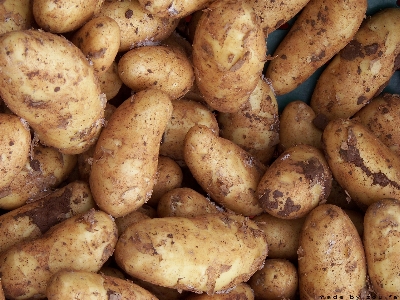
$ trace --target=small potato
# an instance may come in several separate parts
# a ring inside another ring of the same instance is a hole
[[[10,184],[15,176],[21,171],[28,160],[28,156],[31,148],[31,135],[29,125],[17,116],[9,114],[0,113],[0,130],[1,134],[0,147],[0,190],[4,188]]]
[[[6,104],[14,113],[27,121],[40,141],[45,145],[54,147],[66,154],[76,154],[84,152],[95,142],[102,127],[105,102],[100,92],[100,87],[94,73],[93,69],[81,51],[65,38],[51,33],[39,30],[11,31],[0,36],[0,42],[2,46],[0,50],[0,95]]]
[[[58,223],[74,215],[85,212],[95,207],[88,184],[83,182],[75,181],[50,193],[39,200],[24,205],[9,212],[5,213],[0,216],[0,253],[21,241],[28,240],[41,236],[53,226]]]
[[[400,200],[387,198],[378,200],[369,206],[364,217],[364,246],[365,250],[369,276],[374,292],[382,299],[388,299],[400,296],[400,281],[398,275],[400,271],[400,263],[398,254],[400,250],[400,234],[399,229],[400,217]]]
[[[374,98],[354,115],[353,119],[361,123],[371,131],[388,147],[400,157],[400,129],[398,125],[400,122],[400,95],[385,93]]]
[[[268,258],[275,259],[286,259],[295,262],[298,257],[297,252],[299,244],[300,233],[305,219],[305,217],[296,219],[286,219],[278,218],[267,213],[263,213],[251,219],[256,222],[259,227],[265,232],[268,243]]]
[[[184,156],[185,162],[193,176],[202,188],[209,194],[213,200],[225,208],[246,216],[252,216],[260,214],[263,210],[259,203],[255,192],[258,184],[265,171],[265,166],[247,152],[229,140],[219,137],[208,127],[200,125],[194,125],[188,132],[185,139],[184,152]]]
[[[115,59],[119,49],[121,35],[118,23],[112,18],[105,16],[101,16],[93,18],[82,26],[72,37],[71,40],[85,55],[91,62],[95,71],[99,74],[104,72],[111,66]]]
[[[155,181],[151,197],[146,203],[156,208],[158,202],[163,195],[169,191],[173,189],[181,187],[183,179],[183,173],[181,167],[172,159],[168,157],[160,155],[158,158],[157,172]]]
[[[111,116],[106,127],[102,130],[96,145],[89,181],[94,200],[101,209],[115,217],[121,217],[135,210],[147,202],[151,195],[156,179],[160,144],[163,133],[172,113],[172,105],[169,96],[160,90],[150,89],[139,92],[124,101]]]
[[[264,211],[278,218],[292,219],[304,217],[314,208],[318,205],[325,202],[330,192],[332,179],[332,175],[327,162],[322,152],[317,148],[307,145],[298,145],[288,149],[279,156],[268,168],[262,177],[256,189],[256,194],[260,204]]]
[[[115,60],[108,69],[104,72],[100,74],[98,74],[98,78],[100,83],[101,91],[106,97],[107,101],[111,100],[112,99],[117,95],[121,88],[123,84],[122,81],[119,76],[117,63]]]
[[[259,24],[255,13],[252,7],[247,1],[214,1],[202,15],[198,22],[193,42],[193,62],[197,85],[206,102],[212,109],[222,112],[230,113],[237,112],[246,101],[257,85],[261,76],[266,56],[266,45],[264,35]]]
[[[140,299],[141,300],[158,300],[153,294],[139,286],[129,281],[109,276],[83,271],[69,271],[65,270],[58,272],[51,277],[48,283],[46,291],[46,296],[48,300],[75,300],[79,299],[84,300],[88,299],[99,300],[107,300],[111,299],[126,300]]]
[[[204,292],[208,294],[212,294],[229,290],[241,282],[245,282],[262,266],[268,251],[265,235],[254,222],[244,216],[221,213],[201,215],[193,218],[177,217],[169,217],[144,220],[127,228],[119,239],[115,249],[114,257],[118,265],[131,276],[159,285],[180,290],[192,291],[198,293]]]
[[[280,115],[280,128],[279,133],[280,147],[281,151],[285,151],[287,149],[296,145],[303,144],[309,145],[322,150],[322,145],[321,141],[322,131],[314,124],[315,118],[315,113],[311,107],[306,103],[297,99],[287,104]]]
[[[48,282],[52,275],[63,269],[78,270],[93,272],[97,272],[112,254],[117,240],[117,229],[112,217],[101,211],[92,209],[85,213],[74,216],[54,226],[42,236],[34,240],[21,243],[10,248],[0,255],[1,262],[0,269],[4,291],[7,298],[17,299],[44,298]]]
[[[158,217],[192,217],[208,213],[215,213],[223,211],[207,198],[198,192],[190,188],[184,187],[182,188],[178,188],[171,190],[163,195],[160,199],[158,203],[157,209],[157,213]]]
[[[21,0],[17,1],[13,0],[3,0],[0,5],[0,9],[2,17],[0,20],[0,35],[10,31],[30,29],[34,25],[34,20],[32,8],[32,0]]]
[[[175,0],[171,1],[163,0],[139,0],[139,1],[143,8],[144,8],[153,14],[160,17],[171,18],[179,19],[189,15],[194,12],[205,8],[216,0]]]
[[[179,20],[170,18],[158,17],[143,8],[137,0],[109,0],[104,2],[97,16],[107,16],[115,20],[119,26],[121,34],[121,38],[119,52],[125,52],[135,47],[157,43],[168,37],[174,31],[178,24]]]
[[[143,205],[143,206],[132,212],[126,215],[121,217],[115,218],[115,222],[117,226],[119,236],[131,225],[136,223],[142,220],[147,219],[153,218],[157,216],[157,212],[156,209],[155,209],[150,206],[146,204]]]
[[[33,0],[33,14],[36,22],[40,27],[46,31],[54,33],[66,33],[75,30],[79,28],[93,17],[99,6],[101,6],[104,0],[57,0],[56,4],[53,0]]]
[[[199,294],[195,294],[193,293],[184,298],[186,300],[231,300],[235,299],[242,300],[254,300],[254,293],[251,287],[246,283],[240,283],[233,288],[226,292],[225,293],[209,295],[205,293]]]
[[[299,290],[300,294],[300,299],[315,299],[321,296],[333,298],[335,295],[339,300],[342,296],[347,298],[351,295],[359,298],[367,292],[367,268],[363,245],[357,230],[351,220],[344,211],[335,205],[327,204],[322,204],[313,209],[307,216],[301,232],[298,253]]]
[[[150,88],[160,89],[168,94],[172,99],[176,99],[184,95],[192,86],[194,79],[194,75],[193,68],[189,59],[185,54],[171,47],[160,45],[154,46],[145,46],[133,49],[125,53],[118,62],[118,71],[122,82],[135,92]]]
[[[360,123],[353,120],[345,119],[336,119],[329,122],[322,135],[324,148],[329,166],[335,178],[340,185],[357,204],[361,209],[365,210],[369,205],[378,200],[384,198],[400,198],[400,158],[377,138],[373,133]]]
[[[279,128],[280,124],[278,112],[278,104],[275,96],[270,86],[265,80],[260,78],[256,87],[250,95],[248,100],[238,112],[232,113],[219,113],[217,118],[220,128],[220,136],[230,140],[244,149],[264,164],[268,164],[272,158],[277,144],[279,143]]]
[[[77,161],[76,155],[69,155],[60,153],[57,149],[50,147],[45,147],[39,144],[34,146],[30,157],[20,172],[14,176],[10,185],[0,189],[0,209],[12,210],[22,206],[28,202],[34,201],[39,199],[51,192],[51,189],[58,187],[69,175],[73,170],[76,165]]]
[[[219,126],[216,117],[209,108],[202,104],[184,97],[181,99],[172,100],[173,110],[172,115],[164,133],[162,143],[160,147],[160,154],[171,158],[177,161],[181,164],[184,164],[184,140],[189,129],[195,125],[203,125],[208,127],[216,133],[219,133]]]
[[[310,105],[319,117],[326,120],[325,124],[336,118],[350,118],[374,97],[379,95],[396,70],[399,68],[400,38],[398,31],[400,27],[400,8],[396,7],[381,10],[366,19],[357,32],[351,42],[336,55],[321,73],[311,97]]]
[[[262,269],[257,271],[250,279],[248,283],[254,291],[255,298],[259,300],[272,300],[291,299],[295,299],[296,294],[298,287],[298,276],[296,266],[291,262],[284,259],[266,259],[265,263]]]

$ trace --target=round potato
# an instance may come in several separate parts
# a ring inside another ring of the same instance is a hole
[[[33,26],[34,22],[32,7],[32,0],[21,0],[17,1],[13,0],[5,0],[1,2],[0,7],[1,15],[3,16],[0,20],[0,35],[10,31],[19,30],[24,30],[29,29]]]
[[[189,59],[182,51],[177,51],[175,48],[161,45],[145,46],[133,49],[125,53],[118,62],[118,71],[122,82],[135,92],[150,88],[160,89],[169,95],[172,99],[176,99],[184,95],[192,86],[194,78],[193,68]]]

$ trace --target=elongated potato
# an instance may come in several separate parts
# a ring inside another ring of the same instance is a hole
[[[130,275],[157,285],[178,289],[211,294],[228,290],[238,284],[246,281],[262,266],[267,254],[267,244],[264,233],[254,222],[243,216],[231,214],[218,213],[204,215],[193,218],[173,217],[159,218],[144,220],[126,229],[118,241],[115,250],[115,258],[118,265]]]
[[[343,119],[336,119],[329,122],[322,135],[324,148],[329,166],[336,180],[347,192],[350,197],[364,210],[371,204],[376,201],[383,198],[400,198],[400,158],[377,138],[373,133],[360,123],[353,120]]]
[[[205,8],[216,0],[172,0],[174,1],[166,0],[139,0],[139,2],[142,6],[144,8],[157,16],[168,18],[172,18],[179,19],[184,17],[196,11],[201,10]]]
[[[53,226],[70,217],[84,212],[95,207],[88,184],[83,182],[76,181],[58,189],[42,198],[34,202],[26,204],[20,207],[6,213],[0,216],[0,253],[21,241],[30,240],[41,236]]]
[[[108,300],[114,299],[123,300],[158,300],[155,296],[148,291],[130,281],[85,271],[69,271],[66,270],[55,273],[50,279],[46,291],[46,296],[48,300],[75,300],[79,299]]]
[[[103,211],[92,209],[90,211],[72,217],[54,226],[38,239],[21,243],[10,248],[0,255],[1,262],[0,269],[4,291],[7,298],[17,299],[44,298],[48,281],[52,275],[61,270],[65,269],[80,270],[92,272],[97,272],[112,254],[117,240],[117,228],[112,218]]]
[[[120,217],[134,211],[145,203],[150,197],[155,183],[161,138],[172,112],[171,100],[167,94],[159,90],[149,89],[138,93],[124,101],[111,116],[106,127],[102,131],[96,145],[89,181],[93,197],[100,208],[115,217]]]
[[[384,9],[367,18],[355,35],[352,41],[338,53],[323,71],[318,80],[311,98],[310,105],[321,119],[326,119],[325,123],[335,118],[348,118],[352,116],[370,101],[374,97],[378,95],[386,85],[394,73],[399,68],[400,38],[398,31],[400,24],[400,7]]]
[[[247,1],[231,1],[224,0],[213,2],[201,16],[197,25],[193,43],[193,62],[197,86],[206,101],[211,108],[221,112],[236,112],[247,100],[250,94],[257,85],[263,69],[266,56],[266,45],[264,36],[252,6]]]
[[[31,135],[29,125],[16,115],[0,113],[0,130],[1,134],[0,147],[0,190],[10,184],[14,176],[15,176],[21,171],[28,160],[28,156],[31,148]]]
[[[311,211],[307,217],[303,226],[300,238],[298,254],[299,290],[301,299],[315,299],[321,296],[341,299],[340,297],[349,297],[349,295],[360,298],[367,293],[367,284],[366,277],[367,271],[366,260],[361,239],[354,225],[348,216],[339,207],[329,204],[322,204]]]
[[[252,216],[260,214],[263,210],[258,201],[256,194],[256,190],[260,180],[266,169],[264,165],[240,147],[232,142],[226,139],[218,137],[210,128],[200,125],[196,125],[189,130],[185,138],[184,157],[186,164],[196,180],[206,192],[210,194],[211,198],[220,205],[239,214],[247,216]]]
[[[304,7],[287,34],[279,44],[277,49],[273,52],[273,58],[269,63],[266,71],[265,76],[271,80],[274,90],[277,95],[285,94],[292,91],[311,76],[316,70],[327,62],[350,41],[359,28],[365,16],[367,8],[367,0],[351,0],[347,1],[337,0],[310,0]]]
[[[96,141],[102,125],[105,103],[101,96],[100,87],[94,73],[93,69],[81,51],[65,38],[48,32],[36,30],[25,30],[8,32],[0,37],[0,42],[2,46],[0,50],[0,95],[8,107],[16,114],[27,121],[43,144],[54,147],[66,154],[77,154],[85,151]]]

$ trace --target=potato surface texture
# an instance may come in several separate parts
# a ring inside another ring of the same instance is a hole
[[[0,35],[10,31],[19,30],[23,30],[31,28],[33,24],[34,20],[33,13],[31,8],[31,4],[32,0],[21,0],[17,1],[13,0],[4,0],[0,5],[0,10],[3,16],[8,16],[0,20]]]
[[[184,157],[186,164],[196,180],[206,192],[210,194],[211,198],[216,202],[224,207],[237,213],[247,216],[253,216],[261,213],[263,210],[259,204],[255,192],[258,184],[265,171],[265,166],[247,152],[229,140],[219,137],[209,128],[201,125],[196,125],[189,130],[185,138]]]
[[[211,108],[221,112],[236,112],[247,99],[256,86],[261,75],[266,55],[266,45],[263,33],[258,22],[254,11],[250,4],[244,1],[223,1],[216,1],[206,9],[198,21],[193,43],[193,62],[197,85],[205,100]]]
[[[341,295],[344,299],[351,295],[355,297],[361,297],[366,291],[366,277],[367,269],[363,246],[361,239],[355,227],[349,217],[337,206],[329,204],[323,204],[318,206],[307,215],[300,237],[298,253],[298,261],[299,283],[300,299],[315,299],[321,296],[330,297],[336,296],[339,300]]]
[[[112,218],[104,212],[92,209],[86,213],[77,215],[54,226],[41,237],[32,241],[28,241],[14,246],[0,255],[1,262],[0,269],[4,291],[7,298],[15,299],[44,298],[48,280],[57,272],[64,269],[83,270],[91,272],[97,272],[112,254],[117,240],[117,228]]]
[[[138,0],[142,7],[154,14],[161,17],[178,19],[186,16],[196,11],[203,9],[213,2],[216,0],[213,0],[160,0],[150,0],[152,1],[144,0]]]
[[[93,197],[95,201],[101,209],[115,217],[120,217],[129,213],[140,207],[150,198],[155,182],[158,162],[159,150],[162,135],[172,113],[172,105],[169,96],[160,90],[150,89],[138,93],[124,101],[111,116],[106,127],[102,131],[96,145],[89,181]]]
[[[27,30],[23,31],[12,31],[1,36],[0,41],[2,45],[0,52],[0,95],[8,107],[16,114],[26,120],[33,129],[40,141],[48,146],[52,146],[67,154],[76,154],[85,151],[96,139],[101,128],[105,104],[101,99],[100,87],[94,74],[93,69],[80,50],[65,38],[51,33],[37,30]]]
[[[382,199],[369,206],[364,218],[364,244],[369,275],[373,289],[381,299],[390,299],[393,295],[400,296],[400,282],[398,276],[400,269],[400,262],[398,254],[400,250],[399,243],[400,242],[398,225],[400,221],[400,204],[399,200],[393,199]]]
[[[265,235],[254,222],[243,216],[231,214],[218,213],[199,216],[194,218],[174,217],[157,218],[142,221],[126,229],[119,239],[115,251],[115,259],[120,267],[132,276],[159,285],[172,288],[197,292],[205,292],[209,294],[227,290],[242,282],[246,281],[262,266],[268,251]]]

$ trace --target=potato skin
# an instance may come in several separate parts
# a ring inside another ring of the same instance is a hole
[[[139,0],[139,2],[143,8],[160,17],[180,19],[196,11],[201,10],[205,8],[216,0],[175,0],[171,1],[163,0]]]
[[[360,123],[353,120],[345,119],[336,119],[329,122],[324,131],[322,136],[325,155],[333,175],[342,188],[347,191],[348,195],[364,210],[371,204],[376,201],[383,198],[400,198],[400,158],[379,140],[376,136]]]
[[[47,283],[51,276],[62,269],[85,270],[91,272],[97,272],[112,254],[117,240],[117,228],[112,218],[104,212],[92,209],[87,212],[70,218],[54,226],[41,237],[32,241],[28,241],[14,246],[0,255],[1,262],[0,269],[5,294],[7,298],[18,299],[26,299],[34,297],[44,298],[46,290]]]
[[[351,295],[355,297],[360,297],[367,291],[366,280],[367,266],[362,242],[355,227],[349,217],[337,206],[330,204],[322,204],[313,209],[306,218],[301,234],[299,243],[298,258],[299,283],[300,299],[315,299],[322,295],[326,297],[330,296],[347,297]]]
[[[185,139],[184,154],[185,162],[194,177],[199,184],[211,197],[216,202],[225,208],[246,216],[252,216],[260,214],[263,210],[259,204],[255,192],[258,184],[265,171],[265,166],[247,152],[232,142],[226,139],[218,137],[210,128],[200,125],[194,125],[188,132]]]
[[[199,293],[204,292],[208,294],[225,291],[242,282],[246,282],[263,263],[268,251],[265,236],[255,223],[247,218],[239,215],[220,213],[216,214],[207,214],[193,218],[175,217],[157,218],[142,221],[126,229],[118,241],[114,255],[118,265],[131,276],[162,286],[191,291]]]
[[[238,111],[247,100],[250,94],[256,86],[261,75],[266,55],[266,45],[263,33],[258,23],[257,18],[251,5],[245,1],[214,1],[202,14],[197,25],[193,43],[193,62],[197,86],[209,106],[217,111],[229,113]]]
[[[2,70],[0,77],[0,95],[8,107],[16,114],[28,122],[41,142],[46,145],[55,147],[65,154],[77,154],[83,152],[93,144],[97,138],[102,125],[105,104],[100,95],[100,88],[92,67],[80,50],[65,38],[51,33],[37,30],[25,30],[8,32],[0,37],[0,42],[3,46],[0,50],[0,66]]]
[[[102,131],[96,145],[89,181],[93,197],[95,201],[101,209],[115,217],[120,217],[133,211],[144,204],[150,197],[155,183],[161,138],[172,112],[172,105],[169,96],[160,90],[150,89],[139,92],[126,100],[112,113],[106,127]]]
[[[0,10],[3,16],[8,16],[1,19],[0,22],[0,35],[10,31],[19,30],[23,30],[31,28],[33,26],[34,20],[32,9],[32,0],[22,0],[18,1],[12,0],[3,0],[0,5]]]

